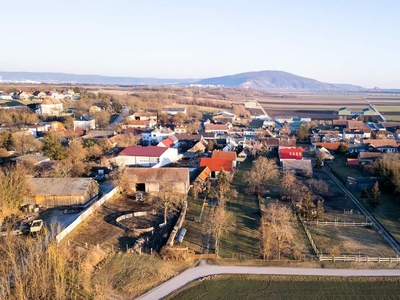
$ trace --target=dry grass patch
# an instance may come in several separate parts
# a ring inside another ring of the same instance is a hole
[[[120,253],[112,256],[107,261],[93,277],[93,283],[96,291],[98,299],[110,299],[116,295],[132,299],[144,293],[153,287],[156,286],[172,277],[177,275],[191,265],[191,262],[179,261],[165,261],[158,257],[147,255],[124,254]]]
[[[333,255],[337,256],[346,255],[357,255],[375,257],[396,257],[396,253],[389,247],[378,233],[374,229],[368,228],[338,227],[332,226],[308,226],[309,229],[319,250],[325,255]]]

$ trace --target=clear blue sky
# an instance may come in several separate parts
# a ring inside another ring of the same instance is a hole
[[[67,73],[121,76],[177,78],[201,78],[262,70],[281,70],[326,82],[358,84],[367,87],[400,88],[400,0],[278,0],[274,1],[262,0],[237,1],[233,0],[192,0],[112,0],[71,0],[67,1],[47,0],[3,0],[0,6],[1,44],[0,49],[0,71],[63,72]]]

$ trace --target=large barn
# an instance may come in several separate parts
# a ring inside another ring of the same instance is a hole
[[[99,188],[98,183],[91,178],[30,178],[29,181],[31,192],[30,196],[25,197],[24,201],[24,205],[31,204],[41,205],[50,208],[77,205],[83,205],[94,198],[98,196]]]
[[[187,194],[190,186],[190,182],[189,169],[187,168],[128,168],[124,171],[126,172],[131,183],[135,185],[135,190],[152,193],[159,193],[161,184],[166,183],[172,187],[176,193]]]

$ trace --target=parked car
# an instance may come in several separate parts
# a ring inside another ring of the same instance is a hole
[[[37,219],[33,221],[32,222],[30,226],[30,232],[31,234],[40,232],[43,228],[44,223],[42,219]]]

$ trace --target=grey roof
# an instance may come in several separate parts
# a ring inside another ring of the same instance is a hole
[[[302,170],[312,173],[312,167],[311,160],[298,160],[284,159],[282,160],[281,161],[283,170],[302,171]]]
[[[48,195],[46,196],[55,195],[81,195],[85,194],[91,183],[91,181],[95,181],[91,178],[29,178],[30,188],[31,186],[31,195]]]
[[[12,159],[12,160],[20,162],[27,162],[31,161],[37,164],[42,163],[40,162],[50,161],[50,158],[44,156],[32,154],[28,154],[26,155],[20,156]]]
[[[133,167],[131,168],[127,168],[125,171],[133,181],[138,182],[156,183],[163,182],[189,182],[189,168],[137,168]]]

